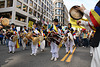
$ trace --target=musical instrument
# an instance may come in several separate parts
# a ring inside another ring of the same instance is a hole
[[[29,39],[31,39],[32,33],[33,32],[30,32],[26,34],[26,38]]]
[[[4,26],[8,26],[9,24],[9,19],[5,18],[4,17],[1,21],[1,24]]]
[[[58,46],[63,38],[60,34],[56,34],[55,32],[52,32],[48,34],[47,39],[48,42],[52,42],[52,41],[56,43]]]
[[[13,42],[17,41],[18,37],[19,36],[15,35],[14,36],[12,40]]]
[[[81,11],[76,9],[77,7],[81,7],[77,5],[75,6],[74,6],[70,9],[69,13],[71,17],[72,18],[76,20],[82,19],[83,15],[84,15]]]
[[[39,41],[39,37],[31,37],[33,44],[34,45],[36,45]]]

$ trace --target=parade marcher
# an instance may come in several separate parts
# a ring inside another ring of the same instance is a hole
[[[51,60],[57,61],[57,58],[59,58],[59,53],[58,55],[59,50],[58,46],[55,41],[52,41],[50,45],[51,46],[51,50],[52,56]],[[57,30],[56,33],[61,34],[61,30],[57,27],[59,26],[58,23],[58,19],[54,19],[53,23],[54,21],[54,24],[52,28],[51,26],[51,31],[54,30],[54,27],[55,25]]]
[[[67,30],[64,31],[65,37],[67,36],[67,38],[65,42],[66,43],[64,43],[66,48],[65,49],[67,54],[68,52],[69,40],[68,35],[69,31]]]
[[[10,30],[9,28],[6,32],[5,36],[6,38],[6,46],[8,47],[9,40],[10,36],[9,38]]]
[[[26,37],[25,37],[28,32],[28,29],[27,31],[26,26],[24,26],[23,33],[22,42],[23,50],[27,49],[26,48],[27,41],[28,41]]]
[[[100,18],[99,20],[100,16],[100,0],[96,5],[94,11],[93,9],[90,11],[86,10],[86,9],[82,4],[82,7],[78,7],[77,9],[83,12],[88,20],[89,20],[89,22],[85,22],[84,20],[84,22],[80,21],[77,22],[78,25],[83,25],[83,23],[85,28],[86,26],[87,29],[92,28],[90,29],[96,30],[96,31],[93,38],[91,46],[93,47],[93,56],[91,64],[91,67],[100,67],[100,24],[99,26],[100,22]],[[87,27],[88,27],[89,28],[87,28]]]
[[[15,27],[15,24],[13,22],[11,25],[11,29],[10,33],[9,37],[10,35],[9,42],[9,53],[15,53],[15,49],[16,41],[14,43],[13,38],[16,34],[15,30],[16,31],[17,31]]]
[[[44,52],[45,46],[45,38],[44,38],[43,42],[42,40],[40,47],[42,52],[43,50]],[[42,36],[45,37],[45,33],[45,30],[43,26],[41,30],[42,31],[40,31]]]
[[[67,46],[66,47],[66,51],[68,52],[70,46],[70,52],[72,53],[73,52],[73,48],[74,42],[73,35],[72,35],[74,30],[72,28],[69,33],[68,31],[68,36],[69,42]]]
[[[32,51],[31,55],[32,55],[36,56],[38,47],[38,43],[36,44],[35,45],[32,41],[31,43],[31,47]],[[37,37],[39,35],[39,31],[37,30],[38,28],[37,27],[37,23],[34,23],[34,27],[32,33],[33,31],[33,37]]]

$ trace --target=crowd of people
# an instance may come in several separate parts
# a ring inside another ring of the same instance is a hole
[[[73,46],[75,45],[77,47],[82,47],[82,46],[86,48],[87,47],[88,47],[90,43],[91,45],[91,41],[93,34],[94,36],[94,32],[92,31],[88,31],[85,29],[79,30],[81,31],[77,30],[74,30],[72,27],[71,23],[68,24],[68,28],[67,26],[64,31],[60,25],[58,25],[58,19],[54,19],[53,24],[50,28],[51,29],[46,30],[48,29],[43,27],[45,26],[41,26],[41,27],[39,30],[37,23],[34,23],[33,28],[34,29],[27,29],[27,28],[25,25],[21,31],[17,31],[16,27],[15,29],[15,24],[13,23],[11,24],[11,28],[6,30],[7,31],[3,30],[3,28],[0,29],[0,40],[1,44],[0,42],[1,45],[6,44],[7,47],[9,47],[9,53],[15,53],[15,47],[17,43],[17,41],[14,42],[12,41],[14,36],[11,35],[16,35],[18,36],[17,38],[19,46],[22,46],[23,48],[23,50],[25,50],[27,46],[31,46],[32,51],[31,55],[35,55],[36,57],[38,46],[40,46],[42,52],[43,50],[44,52],[45,47],[47,46],[51,46],[51,50],[52,56],[51,60],[55,59],[53,60],[56,61],[59,56],[58,51],[59,53],[59,47],[58,49],[59,44],[55,42],[57,41],[53,39],[54,37],[51,38],[50,42],[47,41],[46,37],[48,38],[50,37],[48,37],[50,33],[53,33],[60,36],[67,37],[67,39],[61,43],[64,44],[64,45],[66,49],[66,53],[68,53],[70,47],[71,54],[73,51]],[[26,38],[25,40],[25,36],[30,32],[32,32],[32,36],[30,37],[36,37],[43,36],[44,38],[45,39],[39,44],[42,44],[40,45],[38,44],[40,43],[35,44],[32,41],[32,39],[28,39]],[[60,38],[59,36],[58,39]],[[11,33],[12,31],[12,34]],[[92,55],[92,52],[91,53]]]

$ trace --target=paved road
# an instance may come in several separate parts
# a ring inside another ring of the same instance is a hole
[[[91,57],[89,55],[89,48],[78,47],[73,54],[70,54],[69,52],[68,56],[65,52],[65,48],[61,48],[59,52],[60,56],[58,60],[58,61],[55,62],[50,60],[51,56],[50,49],[50,47],[47,47],[44,52],[41,52],[39,48],[37,56],[30,56],[31,51],[29,46],[28,48],[27,46],[27,50],[23,51],[22,48],[22,47],[18,49],[16,49],[16,53],[14,54],[9,54],[8,51],[8,47],[0,45],[0,67],[90,67]],[[69,57],[69,61],[71,59],[71,61],[69,62],[67,62],[66,63],[66,59],[68,61],[68,59]],[[62,60],[63,58],[63,62]]]

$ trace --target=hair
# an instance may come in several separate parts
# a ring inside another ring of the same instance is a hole
[[[53,22],[59,22],[58,19],[54,19]]]

